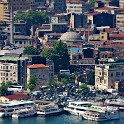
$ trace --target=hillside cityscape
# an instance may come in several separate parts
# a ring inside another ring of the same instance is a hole
[[[124,101],[123,97],[124,93],[124,0],[0,0],[0,117],[6,117],[10,116],[13,118],[25,117],[37,115],[41,115],[45,116],[51,114],[69,113],[80,116],[83,119],[95,121],[117,120],[121,118],[120,114],[124,109]]]

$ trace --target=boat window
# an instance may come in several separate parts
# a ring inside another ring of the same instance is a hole
[[[85,111],[85,109],[82,109],[76,108],[76,110],[83,111]]]
[[[13,109],[9,109],[11,110],[6,110],[9,112],[13,112]]]
[[[5,110],[0,110],[0,112],[5,112]]]

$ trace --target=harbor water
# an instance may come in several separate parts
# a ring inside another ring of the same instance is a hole
[[[124,122],[124,118],[119,119],[121,120],[116,120],[101,122],[95,122],[87,120],[82,120],[81,117],[76,116],[72,115],[67,115],[64,114],[56,116],[42,117],[30,117],[17,119],[13,118],[0,118],[0,124],[123,124]]]

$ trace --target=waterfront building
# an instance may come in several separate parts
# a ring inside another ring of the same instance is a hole
[[[38,82],[38,84],[40,84],[44,82],[45,83],[47,83],[48,82],[50,78],[49,77],[49,66],[47,66],[43,64],[35,64],[27,66],[27,83],[29,83],[29,81],[31,77],[31,76],[35,76]]]
[[[25,58],[18,58],[20,57],[16,55],[15,57],[12,53],[12,57],[11,55],[9,56],[4,56],[0,57],[0,84],[3,82],[7,83],[5,82],[10,81],[14,83],[18,83],[17,84],[25,86],[26,84],[26,75],[27,71],[26,73],[27,63],[27,59]]]
[[[95,87],[96,89],[105,90],[115,88],[115,83],[116,81],[120,81],[120,80],[124,79],[124,63],[109,63],[107,64],[99,64],[95,66]]]
[[[19,93],[21,94],[15,94],[11,95],[3,96],[0,97],[0,102],[9,102],[15,100],[25,100],[30,97],[26,94]]]

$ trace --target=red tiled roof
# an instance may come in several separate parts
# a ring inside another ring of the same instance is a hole
[[[14,94],[12,95],[2,96],[9,99],[10,100],[21,99],[30,97],[26,94]]]
[[[105,27],[104,32],[110,33],[114,31],[116,29],[112,28],[106,28]]]
[[[113,54],[113,52],[107,51],[102,51],[104,52],[100,52],[100,54]]]
[[[91,13],[87,13],[86,15],[94,16],[95,15],[102,14],[99,12],[93,12]]]
[[[42,8],[46,9],[46,7],[44,6],[39,6],[36,8]]]
[[[123,8],[117,8],[105,7],[101,7],[103,8],[98,8],[98,10],[116,10],[114,11],[118,10],[116,11],[120,10],[124,10]]]
[[[117,34],[110,34],[109,37],[112,38],[124,38],[124,33],[121,33]]]
[[[31,69],[40,68],[47,68],[49,67],[43,64],[35,64],[27,66],[27,68]]]

